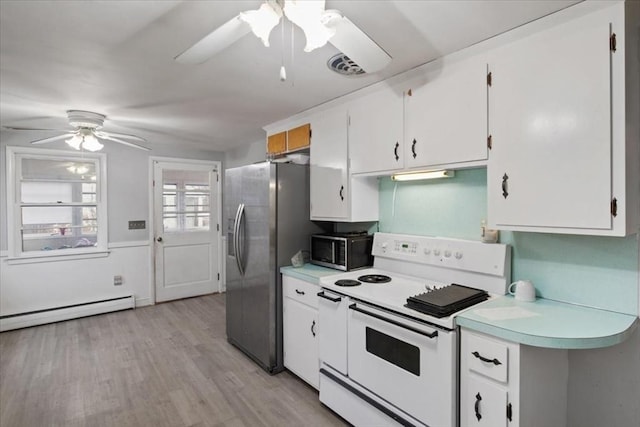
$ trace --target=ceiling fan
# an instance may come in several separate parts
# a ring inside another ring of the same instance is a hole
[[[99,140],[111,141],[142,150],[150,150],[149,148],[124,140],[126,139],[143,142],[147,142],[144,138],[133,135],[103,131],[102,129],[106,116],[101,114],[87,111],[77,110],[68,110],[67,113],[69,123],[74,129],[70,130],[62,129],[34,128],[23,127],[3,126],[7,129],[14,130],[47,131],[54,131],[65,132],[64,134],[31,141],[33,145],[43,144],[65,139],[68,145],[78,150],[83,149],[94,152],[101,150],[104,146]]]
[[[259,9],[242,12],[216,29],[174,59],[179,62],[189,64],[198,64],[203,63],[247,34],[252,31],[268,48],[270,31],[285,17],[304,30],[306,41],[305,51],[309,52],[329,42],[366,72],[371,73],[381,70],[391,61],[391,57],[374,41],[351,21],[337,10],[325,10],[325,0],[266,0]]]

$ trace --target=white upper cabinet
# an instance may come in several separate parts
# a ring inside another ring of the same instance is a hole
[[[351,178],[348,166],[348,145],[347,128],[348,118],[346,106],[339,106],[312,114],[310,118],[312,133],[312,141],[310,153],[310,219],[315,220],[322,220],[344,222],[376,221],[378,217],[378,184],[376,178],[371,177]]]
[[[493,139],[488,164],[488,204],[490,226],[501,229],[566,233],[623,235],[634,232],[637,225],[638,125],[626,127],[626,121],[637,120],[639,95],[630,93],[638,88],[637,32],[625,40],[624,15],[625,4],[621,3],[535,34],[492,52],[489,64],[492,79],[489,91],[489,132]],[[636,48],[635,55],[625,51],[625,41]],[[635,195],[627,191],[627,183],[637,190]],[[636,161],[629,162],[626,157],[635,155]],[[635,113],[635,119],[626,116],[630,111]]]
[[[403,94],[401,90],[399,92],[388,87],[353,101],[349,106],[349,147],[351,163],[351,174],[386,171],[402,169],[404,164],[403,145]]]
[[[347,160],[348,156],[347,133],[347,122],[348,118],[345,106],[331,109],[317,113],[311,117],[312,141],[310,152],[310,215],[312,219],[345,220],[348,216],[348,198],[349,194]]]
[[[468,162],[487,161],[487,66],[485,58],[473,58],[452,64],[446,61],[439,61],[429,66],[422,77],[413,81],[405,99],[405,167],[409,169],[416,168],[428,168],[433,166],[457,164],[461,166]]]

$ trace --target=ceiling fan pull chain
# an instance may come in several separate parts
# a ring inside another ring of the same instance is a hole
[[[284,61],[285,55],[285,33],[284,20],[280,20],[281,26],[281,60],[280,77],[280,81],[282,82],[286,81],[287,75],[286,77],[285,59]]]
[[[293,73],[294,65],[294,38],[295,30],[294,25],[291,21],[290,23],[291,29],[291,64],[292,74],[291,83],[292,87],[294,86],[295,76]]]

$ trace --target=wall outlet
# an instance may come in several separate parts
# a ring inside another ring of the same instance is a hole
[[[115,276],[114,277],[114,286],[119,286],[123,284],[123,277],[121,275],[117,275]]]
[[[145,229],[146,227],[146,221],[144,220],[131,220],[129,221],[128,222],[128,228],[129,230],[140,229]]]

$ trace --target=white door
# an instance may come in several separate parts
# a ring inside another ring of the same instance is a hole
[[[164,301],[201,295],[219,291],[219,212],[218,163],[185,163],[166,161],[154,161],[154,218],[155,274],[156,302]]]

